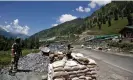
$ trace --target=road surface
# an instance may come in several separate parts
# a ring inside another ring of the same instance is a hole
[[[94,59],[95,59],[98,64],[98,71],[99,69],[98,74],[98,80],[133,80],[133,57],[123,56],[112,54],[107,53],[99,51],[88,50],[84,49],[74,49],[77,51],[84,54],[85,56],[90,57]]]

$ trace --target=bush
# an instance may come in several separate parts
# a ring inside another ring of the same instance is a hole
[[[124,43],[114,42],[110,42],[108,45],[111,47],[116,47],[120,48],[125,51],[129,51],[133,49],[133,44],[131,43]]]

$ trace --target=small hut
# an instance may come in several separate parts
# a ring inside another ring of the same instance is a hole
[[[120,33],[123,40],[124,41],[129,41],[127,42],[131,41],[132,43],[133,39],[133,26],[127,26],[123,28],[119,33]]]

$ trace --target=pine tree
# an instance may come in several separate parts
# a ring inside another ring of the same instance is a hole
[[[108,27],[111,26],[111,18],[112,17],[108,16]]]
[[[102,26],[101,22],[97,22],[99,30],[101,30],[101,26]]]
[[[128,21],[128,25],[131,26],[129,25],[133,25],[133,18],[131,14],[129,13],[127,17]]]
[[[103,24],[106,24],[106,19],[104,15],[102,19],[103,19]]]
[[[114,12],[114,18],[115,16],[114,20],[118,20],[118,9],[116,8]]]

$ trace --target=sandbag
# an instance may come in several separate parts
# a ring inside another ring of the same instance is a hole
[[[81,64],[84,64],[82,65],[86,64],[90,63],[89,62],[88,58],[84,57],[83,54],[79,53],[72,53],[71,56]]]
[[[74,71],[69,71],[71,72],[66,72],[70,75],[76,75],[78,73]]]
[[[84,57],[83,54],[79,53],[76,53],[76,57]]]
[[[56,61],[52,63],[52,65],[54,68],[59,67],[64,67],[65,63],[65,61],[61,60],[60,61]]]
[[[89,77],[86,77],[86,80],[91,80],[93,78]]]
[[[85,65],[79,65],[81,71],[82,70],[83,70],[87,68]]]
[[[78,73],[77,76],[81,76],[85,75],[85,73]]]
[[[95,65],[87,65],[88,68],[95,68],[97,66]]]
[[[58,55],[58,57],[60,60],[63,59],[64,55]]]
[[[91,71],[91,74],[94,75],[96,74],[96,71]]]
[[[62,67],[56,67],[58,68],[54,68],[54,72],[60,71],[64,71],[64,68]]]
[[[69,75],[69,79],[70,77],[71,79],[75,77],[77,77],[77,75],[73,74],[75,75]]]
[[[65,65],[66,66],[70,67],[74,66],[78,66],[78,63],[75,61],[69,60],[71,61],[67,61]]]
[[[66,71],[72,71],[72,68],[68,66],[65,66],[64,69]]]
[[[87,72],[91,70],[88,68],[87,68],[83,70],[83,72]]]
[[[89,71],[95,71],[97,69],[93,68],[89,68]]]
[[[64,53],[59,51],[57,53],[61,55]]]
[[[71,53],[71,55],[74,59],[78,59],[85,56],[82,55],[84,54],[78,53]]]
[[[53,80],[65,80],[65,78],[56,78]]]
[[[84,74],[88,75],[92,75],[92,73],[91,72],[87,72]]]
[[[92,77],[92,79],[96,79],[97,77],[96,73],[95,75],[90,76]]]
[[[55,77],[68,76],[68,73],[63,71],[58,71],[60,72],[54,72],[54,76],[52,77],[56,78]]]
[[[86,77],[84,76],[80,76],[79,79],[86,79]]]
[[[95,61],[91,59],[89,59],[83,56],[83,54],[79,53],[72,53],[73,59],[70,59],[68,60],[63,53],[59,52],[56,52],[56,56],[53,57],[58,59],[57,60],[59,59],[60,61],[57,61],[53,62],[52,66],[53,68],[53,72],[54,70],[53,75],[53,79],[51,79],[51,80],[55,79],[53,80],[91,80],[96,79],[96,68],[95,70],[96,66],[97,66]],[[61,58],[62,60],[60,60]]]
[[[89,74],[84,75],[87,77],[91,77],[93,75]]]
[[[75,77],[70,80],[79,80],[79,78],[77,77]]]
[[[96,65],[96,62],[92,59],[88,59],[89,61],[89,65]]]
[[[49,56],[50,58],[54,57],[54,54],[50,54]]]
[[[77,71],[81,68],[79,66],[76,66],[71,68],[73,71]]]

